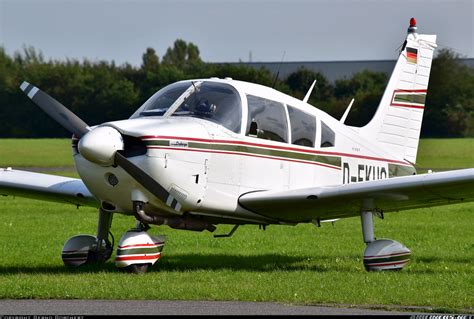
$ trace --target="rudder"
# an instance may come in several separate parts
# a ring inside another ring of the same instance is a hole
[[[403,46],[396,64],[377,110],[371,121],[359,131],[361,135],[371,140],[375,140],[378,144],[400,158],[415,163],[416,159],[424,109],[434,49],[436,48],[436,35],[424,35],[416,33],[416,22],[412,17],[406,40]]]

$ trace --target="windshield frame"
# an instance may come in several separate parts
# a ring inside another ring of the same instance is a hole
[[[167,85],[163,87],[150,96],[130,117],[130,119],[142,118],[149,117],[163,117],[166,112],[176,101],[175,99],[167,109],[162,114],[158,114],[159,112],[156,108],[147,109],[154,104],[155,100],[160,94],[163,90],[166,90],[172,86],[182,85],[186,85],[188,87],[178,96],[178,100],[186,91],[190,89],[187,83],[189,81],[179,81]]]
[[[186,99],[197,90],[199,90],[199,88],[204,81],[189,81],[190,85],[170,107],[162,116],[162,117],[167,118],[171,117],[173,113],[177,110]]]

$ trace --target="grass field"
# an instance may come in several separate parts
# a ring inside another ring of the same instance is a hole
[[[474,312],[474,203],[386,214],[385,220],[375,219],[377,237],[399,240],[413,251],[411,263],[400,272],[367,273],[362,266],[363,244],[359,218],[351,218],[317,228],[311,225],[285,226],[269,226],[265,232],[256,226],[241,226],[232,238],[214,239],[209,232],[200,233],[172,230],[166,227],[153,227],[152,234],[165,234],[169,237],[162,258],[148,274],[132,275],[117,272],[112,260],[101,266],[90,266],[75,270],[63,267],[60,255],[63,243],[71,236],[82,233],[94,234],[97,226],[97,211],[90,209],[10,197],[0,198],[0,252],[2,257],[0,267],[0,298],[62,298],[197,300],[225,300],[270,301],[301,304],[328,304],[391,308],[395,307],[424,306],[438,312]],[[69,140],[29,140],[26,145],[20,140],[0,140],[0,166],[44,167],[48,170],[73,175]],[[439,170],[474,166],[474,139],[454,140],[422,140],[418,162],[420,166]],[[134,225],[133,218],[116,215],[111,229],[117,240],[123,232]],[[217,234],[230,231],[230,226],[218,226]],[[39,155],[36,150],[50,150]]]

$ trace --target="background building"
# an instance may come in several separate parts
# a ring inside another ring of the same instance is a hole
[[[377,72],[382,72],[390,76],[395,64],[396,60],[377,60],[367,61],[362,60],[358,61],[329,61],[319,62],[315,61],[297,62],[248,62],[228,63],[232,65],[245,65],[257,69],[264,67],[275,74],[279,71],[279,78],[284,79],[289,75],[297,70],[301,67],[314,71],[322,73],[330,82],[334,82],[335,80],[345,78],[349,79],[356,73],[366,70]],[[474,69],[474,58],[465,58],[460,60],[464,64]]]

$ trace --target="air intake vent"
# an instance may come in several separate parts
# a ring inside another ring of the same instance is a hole
[[[145,143],[140,139],[135,137],[124,135],[122,135],[124,143],[124,150],[123,155],[126,157],[132,157],[141,155],[145,155],[147,153],[147,149]]]
[[[187,192],[175,185],[172,185],[169,191],[170,195],[174,197],[177,200],[181,202],[185,201],[188,195]]]

